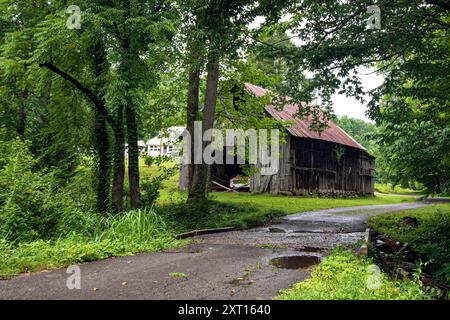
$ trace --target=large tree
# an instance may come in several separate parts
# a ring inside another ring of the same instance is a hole
[[[72,126],[70,130],[61,131],[74,139],[66,142],[76,154],[80,154],[80,144],[86,139],[79,139],[76,133],[87,132],[74,126],[67,115],[82,107],[84,116],[94,119],[87,127],[91,129],[90,140],[81,149],[89,153],[89,143],[93,144],[97,158],[97,206],[100,211],[108,210],[110,189],[110,134],[114,136],[112,204],[115,210],[120,211],[123,207],[125,163],[124,154],[126,140],[128,144],[131,207],[139,207],[139,169],[137,140],[139,132],[141,106],[145,105],[146,92],[157,84],[159,70],[164,58],[162,52],[168,45],[175,31],[176,16],[172,7],[165,1],[82,1],[78,2],[82,16],[80,29],[67,28],[67,7],[63,4],[44,1],[28,6],[26,1],[2,1],[2,21],[10,28],[2,36],[3,51],[9,59],[2,60],[9,68],[1,80],[9,86],[3,86],[2,91],[7,90],[23,100],[31,101],[31,97],[37,96],[39,101],[59,101],[59,110],[52,110],[51,119],[57,118],[59,122],[55,122],[55,128]],[[17,134],[22,135],[26,132],[23,124],[26,113],[18,102],[17,121]],[[86,119],[78,114],[77,124],[86,129]],[[58,145],[64,145],[57,135],[49,136]],[[13,85],[17,87],[17,81],[21,81],[21,92],[12,91]],[[60,154],[61,159],[70,158],[70,155]],[[68,106],[66,101],[73,101],[74,107]],[[45,122],[42,127],[49,129]],[[28,87],[26,81],[32,84]]]

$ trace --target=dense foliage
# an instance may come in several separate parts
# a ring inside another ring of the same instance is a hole
[[[59,235],[66,227],[67,219],[73,219],[80,216],[83,212],[89,212],[92,201],[90,190],[92,191],[89,172],[80,170],[76,178],[67,179],[64,184],[58,176],[58,171],[47,171],[34,169],[37,162],[30,153],[28,143],[19,139],[8,141],[0,140],[0,236],[12,242],[31,241],[37,239],[47,239]],[[76,225],[70,225],[75,233],[77,229]],[[78,224],[84,224],[80,220]]]
[[[296,284],[292,288],[282,291],[276,299],[287,300],[426,300],[435,298],[434,293],[427,293],[422,290],[418,279],[398,281],[389,280],[386,274],[382,273],[379,274],[379,288],[368,288],[368,282],[369,278],[372,274],[370,271],[371,261],[361,257],[357,257],[349,251],[341,249],[336,249],[332,254],[324,259],[312,272],[311,278],[305,280]]]

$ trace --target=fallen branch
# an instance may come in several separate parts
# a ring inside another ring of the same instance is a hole
[[[197,236],[198,235],[211,234],[223,232],[232,231],[236,228],[233,227],[226,227],[222,228],[218,228],[208,229],[196,230],[183,233],[176,235],[176,239],[185,239],[191,237]]]

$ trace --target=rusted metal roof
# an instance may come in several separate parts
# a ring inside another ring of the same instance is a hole
[[[300,106],[297,104],[286,104],[282,110],[278,110],[274,105],[266,105],[265,108],[272,117],[278,120],[295,120],[294,124],[287,129],[291,134],[297,137],[314,139],[327,141],[352,147],[359,149],[366,150],[365,148],[356,141],[333,121],[331,120],[328,121],[328,128],[320,133],[311,130],[310,127],[311,122],[309,118],[301,119],[295,116]],[[246,83],[245,86],[246,90],[252,93],[257,97],[261,97],[269,93],[269,90],[263,88],[258,86]]]

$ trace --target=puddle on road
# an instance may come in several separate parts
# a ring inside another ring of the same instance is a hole
[[[271,259],[269,263],[274,266],[279,268],[290,269],[296,269],[307,268],[320,262],[320,257],[316,256],[304,255],[294,255],[292,256],[284,256]]]

